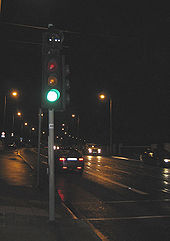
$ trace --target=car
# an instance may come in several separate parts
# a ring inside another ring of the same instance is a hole
[[[64,147],[56,149],[55,152],[56,170],[59,171],[75,171],[80,174],[82,174],[84,169],[84,159],[82,155],[79,151],[72,148]]]
[[[15,142],[8,144],[8,149],[13,150],[17,149],[17,146]]]
[[[166,167],[170,167],[170,152],[166,150],[162,149],[158,149],[152,150],[149,148],[147,148],[142,154],[141,152],[140,158],[141,162],[142,160],[144,164],[147,164],[157,166]]]
[[[101,149],[98,145],[94,144],[86,144],[85,150],[86,154],[93,155],[101,155],[102,154],[102,150]]]

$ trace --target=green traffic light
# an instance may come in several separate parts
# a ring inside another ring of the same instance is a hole
[[[56,89],[52,89],[50,90],[49,90],[46,97],[49,102],[53,102],[57,101],[60,97],[60,92]]]

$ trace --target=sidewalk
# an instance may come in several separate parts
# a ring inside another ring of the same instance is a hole
[[[56,214],[54,223],[49,223],[48,208],[48,201],[32,200],[21,200],[13,197],[9,197],[0,196],[0,240],[7,241],[57,241],[94,241],[100,240],[94,232],[90,228],[86,223],[80,220],[74,220],[61,204],[60,202],[57,202],[56,207]],[[23,188],[17,187],[18,191],[22,193]],[[23,190],[29,192],[29,188],[28,190]]]
[[[61,202],[58,200],[56,204],[56,209],[55,222],[49,222],[48,203],[48,187],[43,190],[36,189],[28,186],[27,187],[19,186],[14,186],[6,184],[0,177],[0,240],[7,241],[97,241],[101,240],[85,221],[74,219]]]

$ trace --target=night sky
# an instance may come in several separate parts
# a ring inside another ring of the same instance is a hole
[[[8,116],[16,107],[24,112],[24,119],[36,126],[41,96],[41,76],[42,72],[41,65],[42,34],[49,23],[53,23],[57,29],[64,30],[64,46],[63,50],[71,70],[70,77],[70,88],[71,100],[70,107],[66,113],[56,113],[55,122],[63,121],[72,122],[71,113],[79,114],[80,118],[80,135],[91,141],[104,143],[108,142],[109,130],[109,106],[108,101],[101,103],[98,98],[98,93],[103,90],[110,95],[113,101],[113,141],[119,143],[153,143],[170,141],[170,96],[170,13],[169,6],[163,1],[131,1],[116,0],[110,1],[64,1],[45,0],[33,1],[19,0],[7,1],[3,0],[0,21],[0,64],[0,109],[1,115],[0,122],[2,123],[3,116],[4,96],[8,94],[10,89],[17,88],[20,92],[20,98],[14,103],[9,97],[7,105]]]

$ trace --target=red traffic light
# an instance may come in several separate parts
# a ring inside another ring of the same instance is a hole
[[[56,61],[50,61],[48,64],[48,71],[52,72],[56,70],[57,66],[57,65]]]

